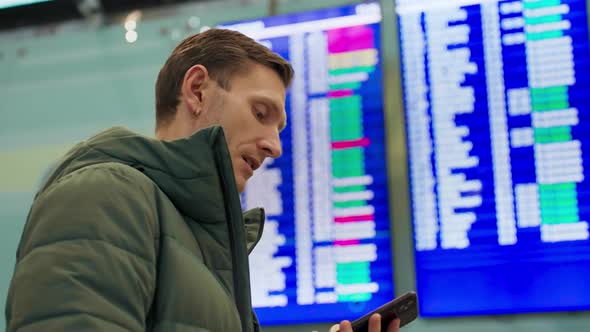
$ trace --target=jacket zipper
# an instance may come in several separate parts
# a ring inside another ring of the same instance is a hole
[[[253,322],[251,306],[249,275],[249,269],[247,257],[238,257],[237,245],[241,243],[244,247],[242,252],[247,253],[245,230],[245,226],[241,228],[242,232],[242,236],[238,236],[240,232],[235,226],[240,223],[243,225],[239,196],[233,175],[233,168],[229,154],[223,131],[220,126],[212,131],[211,138],[213,142],[217,147],[213,149],[220,169],[220,175],[226,210],[227,222],[230,244],[230,251],[232,263],[234,295],[237,309],[242,327],[242,331],[247,332],[252,331]],[[245,276],[238,275],[243,271],[247,272]],[[228,157],[230,161],[228,164]]]

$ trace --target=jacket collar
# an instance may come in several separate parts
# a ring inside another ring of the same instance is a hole
[[[72,149],[55,169],[45,185],[45,188],[59,178],[80,168],[94,164],[108,162],[117,162],[126,164],[143,172],[164,192],[181,213],[201,223],[218,223],[226,221],[226,203],[233,194],[232,202],[238,196],[231,161],[222,127],[213,127],[201,130],[189,137],[169,142],[162,141],[138,134],[122,127],[114,127],[96,135]],[[264,210],[254,209],[244,214],[248,251],[249,253],[261,237],[264,221]]]
[[[244,221],[246,229],[246,234],[247,246],[248,254],[250,254],[258,242],[259,242],[263,232],[264,226],[265,217],[265,213],[264,209],[260,208],[257,208],[246,211],[244,214]]]
[[[225,222],[224,204],[225,198],[221,189],[221,175],[225,177],[225,184],[230,195],[238,195],[233,174],[221,174],[216,164],[216,149],[221,149],[226,158],[230,158],[221,127],[213,127],[198,131],[190,137],[169,142],[162,141],[139,135],[121,127],[115,127],[96,136],[88,141],[88,146],[138,169],[147,175],[168,197],[180,212],[202,223],[216,223]]]

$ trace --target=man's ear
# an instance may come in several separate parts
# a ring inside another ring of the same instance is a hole
[[[188,110],[197,116],[202,112],[203,106],[203,92],[207,85],[210,78],[209,77],[207,69],[202,64],[197,64],[188,69],[185,75],[182,83],[181,92],[182,97],[188,107]]]

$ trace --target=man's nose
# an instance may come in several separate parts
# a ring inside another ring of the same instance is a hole
[[[278,133],[274,133],[260,140],[259,141],[259,148],[265,152],[265,157],[278,158],[282,155],[282,144]]]

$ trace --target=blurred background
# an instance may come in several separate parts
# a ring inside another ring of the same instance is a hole
[[[284,158],[265,163],[251,180],[242,198],[244,207],[264,206],[268,212],[264,236],[251,257],[253,303],[265,331],[326,331],[336,321],[355,318],[408,291],[417,291],[421,317],[403,330],[419,332],[504,331],[587,331],[590,324],[590,237],[590,184],[586,177],[590,159],[589,103],[590,65],[587,0],[407,0],[351,1],[340,0],[140,1],[88,0],[20,1],[0,1],[0,306],[3,310],[20,236],[34,194],[52,165],[77,142],[107,128],[120,125],[152,137],[155,123],[154,85],[159,70],[175,45],[187,36],[218,26],[241,31],[290,60],[297,74],[287,98],[288,128],[283,132]]]

